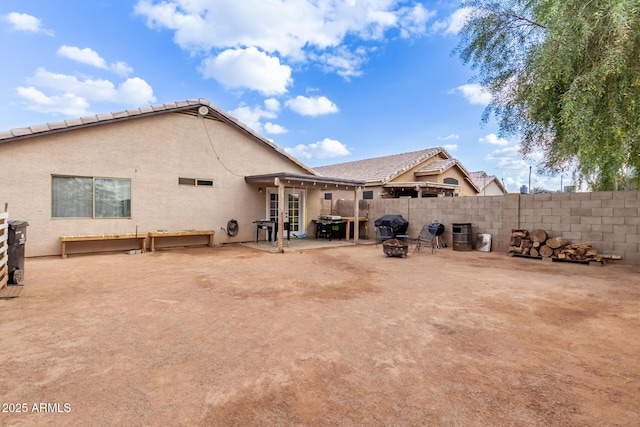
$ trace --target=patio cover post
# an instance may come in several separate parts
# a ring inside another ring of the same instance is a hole
[[[361,192],[362,188],[356,185],[354,192],[354,221],[353,225],[354,229],[354,244],[357,244],[359,239],[359,223],[360,225],[359,216],[359,196]],[[350,238],[346,235],[346,239]]]
[[[278,226],[277,236],[278,251],[284,253],[284,226],[285,198],[285,186],[277,176],[274,180],[274,184],[278,187]]]

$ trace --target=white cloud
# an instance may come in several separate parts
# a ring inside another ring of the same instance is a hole
[[[268,55],[253,47],[245,49],[228,49],[213,58],[204,59],[201,71],[205,78],[213,78],[225,86],[231,88],[245,88],[255,90],[267,95],[279,95],[287,92],[287,86],[292,83],[291,70],[289,66],[281,64],[279,58]]]
[[[77,47],[64,45],[58,49],[57,54],[60,56],[82,63],[93,66],[99,68],[105,69],[107,68],[105,60],[96,52],[90,48],[86,48],[82,49]]]
[[[285,105],[292,110],[301,115],[306,116],[317,116],[327,114],[335,113],[339,111],[338,108],[334,103],[324,96],[314,97],[297,96],[296,98],[286,101]]]
[[[484,137],[479,138],[479,142],[488,144],[505,146],[509,144],[509,141],[503,138],[500,138],[496,135],[492,133],[490,134],[489,134]]]
[[[457,91],[459,91],[470,104],[475,105],[487,105],[492,101],[492,96],[489,91],[488,91],[478,84],[466,84],[456,87]]]
[[[326,138],[323,140],[307,145],[300,144],[292,148],[286,148],[284,150],[295,157],[307,159],[323,159],[339,157],[351,154],[346,145],[339,141]]]
[[[456,144],[448,144],[443,146],[447,151],[457,151],[458,149],[458,145]]]
[[[446,141],[447,140],[455,140],[459,139],[459,135],[455,134],[451,134],[445,137],[437,137],[438,140]]]
[[[268,134],[281,134],[288,133],[287,129],[280,125],[274,124],[270,122],[266,122],[264,126],[265,132]]]
[[[27,109],[41,113],[60,113],[67,116],[80,117],[90,114],[88,110],[89,104],[85,99],[68,93],[60,95],[48,96],[39,90],[33,87],[18,87],[17,90],[19,96],[28,102]]]
[[[274,112],[279,112],[280,110],[280,103],[277,99],[271,98],[264,100],[264,103],[267,110]]]
[[[23,31],[37,33],[42,33],[48,35],[53,36],[53,31],[45,29],[41,27],[41,20],[31,15],[23,13],[12,12],[4,16],[4,20],[8,21],[12,25],[12,30],[17,31]]]
[[[443,21],[436,21],[433,26],[432,29],[437,32],[441,32],[446,35],[457,35],[469,19],[470,18],[471,8],[459,8],[451,15],[447,19]]]
[[[424,8],[422,4],[418,4],[413,7],[406,7],[399,10],[400,17],[398,21],[400,26],[400,34],[402,38],[408,38],[425,33],[427,21],[434,17],[437,13],[434,11],[430,11]]]
[[[80,48],[73,46],[62,45],[57,52],[58,55],[72,60],[81,63],[101,69],[110,70],[120,75],[125,76],[129,75],[134,70],[123,62],[119,62],[109,65],[106,62],[97,52],[89,48]]]
[[[114,102],[122,103],[128,105],[145,105],[151,102],[155,102],[156,98],[153,94],[153,89],[145,80],[136,77],[134,78],[129,78],[122,83],[120,85],[116,92]]]
[[[260,134],[264,133],[269,134],[281,134],[288,133],[288,129],[282,126],[269,121],[263,124],[262,119],[276,119],[280,110],[280,102],[276,99],[271,98],[264,100],[264,108],[259,106],[250,107],[244,104],[239,105],[236,109],[229,111],[229,113],[250,128]]]
[[[268,109],[264,109],[258,106],[252,108],[243,104],[233,110],[229,111],[229,113],[257,133],[263,133],[264,131],[261,121],[263,118],[274,119],[277,117],[277,113]],[[264,104],[267,104],[266,100]],[[271,129],[275,129],[273,126]]]
[[[115,73],[121,76],[126,76],[132,73],[133,69],[127,64],[126,63],[121,61],[117,61],[116,63],[110,64],[109,69]]]
[[[320,54],[310,53],[308,58],[320,64],[320,67],[326,72],[331,73],[335,73],[348,80],[351,77],[357,77],[363,74],[361,67],[367,60],[367,51],[363,48],[352,52],[344,47],[339,47],[329,52],[324,52]]]
[[[512,192],[518,192],[522,185],[529,186],[529,176],[531,170],[531,188],[542,188],[553,191],[560,189],[560,181],[563,179],[559,176],[553,177],[536,174],[537,164],[543,160],[543,153],[538,151],[534,152],[525,159],[520,154],[518,145],[514,145],[499,149],[488,154],[485,158],[486,161],[493,163],[500,172],[496,175],[503,178],[506,186]],[[563,185],[571,185],[570,172],[564,175]]]
[[[519,170],[524,168],[528,171],[529,165],[534,165],[543,160],[544,156],[542,152],[536,151],[532,153],[525,160],[520,153],[520,145],[515,145],[499,149],[487,155],[486,160],[496,163],[499,168],[506,170]]]
[[[436,14],[424,8],[421,2],[414,0],[403,1],[391,0],[331,0],[327,1],[307,0],[288,1],[238,0],[139,0],[134,7],[135,13],[145,18],[147,27],[173,30],[175,43],[191,53],[217,55],[223,51],[254,48],[273,58],[279,58],[282,64],[311,62],[328,72],[335,72],[345,77],[361,75],[360,66],[367,61],[364,46],[370,49],[374,42],[383,42],[387,37],[417,38],[427,33],[427,21]],[[256,88],[251,83],[252,73],[242,74],[229,82],[229,77],[219,71],[207,73],[207,77],[226,78],[223,83],[230,87]]]
[[[116,86],[113,82],[103,79],[88,79],[82,80],[74,76],[52,73],[40,67],[36,72],[34,76],[28,79],[32,86],[16,88],[19,96],[29,103],[28,108],[36,111],[52,113],[59,113],[72,116],[86,115],[89,109],[90,102],[108,102],[130,106],[148,105],[156,100],[151,86],[141,78],[130,78]]]

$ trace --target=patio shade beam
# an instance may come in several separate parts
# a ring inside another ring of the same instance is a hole
[[[333,188],[349,190],[364,186],[366,182],[362,181],[314,175],[309,175],[286,172],[268,174],[247,176],[244,179],[248,183],[268,185],[272,185],[277,178],[283,184],[287,186],[294,186],[298,187],[315,186],[319,188]]]

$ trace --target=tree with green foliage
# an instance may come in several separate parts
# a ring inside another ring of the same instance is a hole
[[[636,0],[469,0],[462,2],[470,16],[460,33],[461,37],[456,52],[463,61],[478,72],[477,81],[491,92],[494,98],[482,115],[485,122],[493,115],[498,119],[502,136],[518,135],[521,139],[521,154],[526,157],[535,151],[542,151],[545,159],[538,165],[540,172],[554,174],[573,169],[575,181],[589,185],[594,191],[640,188],[640,3]]]

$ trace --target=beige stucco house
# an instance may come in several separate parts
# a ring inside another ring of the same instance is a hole
[[[28,222],[26,251],[27,257],[61,254],[61,236],[144,233],[161,230],[214,230],[216,243],[252,241],[256,234],[255,220],[289,218],[293,232],[303,234],[320,212],[323,189],[329,186],[357,196],[363,181],[323,177],[206,100],[201,99],[160,105],[0,132],[0,156],[3,166],[0,170],[0,204],[8,204],[9,218]],[[115,241],[111,242],[86,242],[76,245],[69,252],[88,252],[132,243]],[[237,233],[229,233],[230,220],[238,222]]]
[[[363,198],[368,199],[410,197],[418,197],[474,196],[478,194],[479,190],[462,164],[456,159],[452,158],[444,148],[436,147],[423,150],[355,161],[323,166],[314,168],[315,171],[325,176],[332,176],[364,181]],[[333,198],[344,198],[345,194],[332,194]]]
[[[470,177],[475,184],[479,191],[478,196],[490,196],[503,195],[508,192],[505,188],[501,181],[494,175],[489,175],[482,171],[470,172]]]

